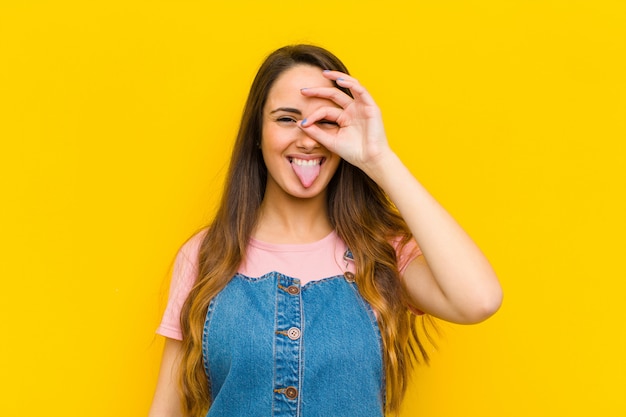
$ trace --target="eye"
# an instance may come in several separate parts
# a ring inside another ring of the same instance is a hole
[[[330,120],[325,120],[325,119],[317,122],[317,124],[321,126],[323,128],[335,128],[340,126],[335,122]]]
[[[277,122],[282,123],[296,123],[297,121],[294,117],[286,116],[282,116],[278,118],[277,117]]]

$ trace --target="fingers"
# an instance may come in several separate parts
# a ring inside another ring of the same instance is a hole
[[[305,133],[309,137],[316,141],[330,151],[337,153],[334,146],[335,142],[335,134],[330,132],[326,129],[322,128],[317,124],[312,124],[305,127],[298,125]]]
[[[304,96],[311,97],[316,97],[328,99],[334,102],[341,107],[345,109],[355,100],[359,100],[368,105],[375,105],[374,100],[365,88],[354,78],[344,73],[337,71],[332,71],[328,70],[323,72],[324,77],[334,81],[341,87],[349,88],[355,98],[352,98],[337,88],[329,87],[303,88],[301,92]]]
[[[297,125],[308,135],[331,151],[339,154],[343,158],[345,149],[352,149],[365,139],[362,136],[364,131],[373,126],[375,131],[380,122],[380,113],[376,104],[366,89],[354,78],[344,73],[336,71],[323,71],[324,77],[335,82],[340,87],[349,89],[354,97],[354,99],[340,89],[333,87],[321,87],[303,88],[300,93],[306,97],[313,97],[326,99],[332,102],[315,110]]]
[[[300,124],[303,127],[309,127],[316,124],[326,129],[337,128],[339,125],[338,121],[341,115],[343,110],[339,108],[333,107],[329,107],[325,106],[318,109],[306,117]]]
[[[372,105],[376,105],[373,99],[365,87],[362,86],[358,81],[358,80],[344,73],[337,71],[330,71],[328,70],[323,72],[324,77],[334,81],[340,86],[346,88],[350,89],[353,95],[355,100],[362,100],[365,104]]]
[[[301,121],[298,125],[307,135],[317,141],[325,147],[335,153],[334,144],[334,140],[340,128],[340,124],[338,121],[340,118],[343,110],[335,107],[323,107],[310,114],[307,118]]]
[[[327,99],[332,101],[344,109],[348,107],[353,101],[352,98],[342,91],[334,87],[316,87],[312,88],[305,88],[301,89],[301,94],[307,97],[314,97]]]

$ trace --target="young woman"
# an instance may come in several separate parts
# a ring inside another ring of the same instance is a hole
[[[367,91],[329,51],[309,45],[295,45],[276,50],[264,61],[251,87],[234,148],[221,205],[213,222],[183,246],[177,257],[168,306],[158,332],[166,337],[161,369],[150,416],[378,416],[397,411],[406,388],[412,355],[423,349],[416,332],[416,315],[426,314],[457,323],[477,323],[489,317],[501,306],[501,287],[489,263],[471,239],[418,182],[388,145],[379,109]]]

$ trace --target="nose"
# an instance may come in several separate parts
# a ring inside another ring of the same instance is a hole
[[[315,140],[309,136],[304,131],[300,130],[295,142],[296,146],[304,151],[311,151],[320,147],[320,144]]]

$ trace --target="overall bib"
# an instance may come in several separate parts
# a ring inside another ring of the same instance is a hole
[[[238,273],[210,303],[204,324],[202,349],[205,369],[211,389],[211,406],[207,417],[323,417],[336,416],[359,417],[383,417],[385,389],[381,338],[375,315],[371,307],[360,295],[355,283],[341,275],[310,282],[302,286],[299,279],[272,272],[254,279]]]

